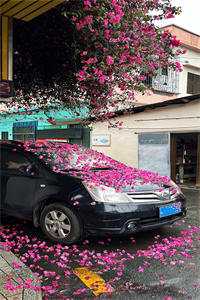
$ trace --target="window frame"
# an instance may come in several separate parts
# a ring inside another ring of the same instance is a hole
[[[11,174],[9,175],[20,176],[28,176],[30,177],[34,176],[25,172],[24,173],[19,171],[19,169],[8,168],[4,168],[4,165],[0,165],[0,170],[4,172]],[[29,161],[29,165],[33,165],[34,164],[32,160],[26,155],[27,154],[17,149],[15,150],[12,149],[14,148],[7,148],[1,147],[0,151],[2,155],[2,152],[5,152],[6,155],[6,152],[14,152],[21,156],[26,160],[27,160],[28,163]],[[36,165],[39,172],[39,169],[37,165],[36,163]],[[1,160],[2,162],[2,159]]]
[[[188,72],[187,75],[187,93],[190,94],[196,94],[200,93],[200,75],[194,73]],[[197,84],[199,81],[199,90],[198,88],[198,84]]]

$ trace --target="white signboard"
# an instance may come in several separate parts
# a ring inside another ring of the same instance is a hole
[[[110,146],[111,141],[111,137],[110,134],[93,134],[92,137],[92,146]]]

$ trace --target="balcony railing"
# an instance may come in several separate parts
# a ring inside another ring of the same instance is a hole
[[[152,78],[148,76],[147,77],[144,83],[148,86],[152,88],[153,90],[162,92],[171,93],[179,93],[179,73],[173,70],[168,70],[167,73],[165,69],[164,72],[161,70],[160,70],[158,75],[157,76]]]

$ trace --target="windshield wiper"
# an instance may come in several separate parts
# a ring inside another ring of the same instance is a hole
[[[105,167],[107,166],[103,167],[93,167],[89,169],[93,171],[97,171],[110,170],[114,170],[114,168],[110,167]]]
[[[91,171],[95,171],[93,172],[97,171],[112,170],[114,170],[114,168],[110,167],[92,167],[87,170]],[[85,170],[74,168],[68,168],[70,169],[65,169],[61,171],[67,172],[71,172],[75,171],[76,172],[81,172]]]
[[[61,170],[65,172],[77,171],[81,171],[81,169],[73,168],[70,168],[66,169]]]

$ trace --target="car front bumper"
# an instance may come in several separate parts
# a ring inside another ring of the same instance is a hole
[[[119,234],[129,234],[134,233],[140,231],[148,230],[158,228],[165,225],[169,225],[186,216],[186,209],[185,198],[180,194],[174,201],[169,203],[165,203],[151,204],[135,204],[137,203],[117,204],[99,203],[91,209],[87,210],[87,217],[84,222],[85,230],[88,234],[96,235]],[[181,212],[177,214],[166,217],[160,218],[159,215],[159,207],[173,203],[181,203]]]

